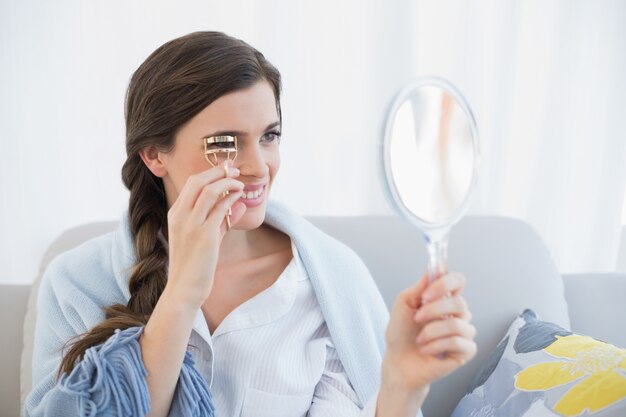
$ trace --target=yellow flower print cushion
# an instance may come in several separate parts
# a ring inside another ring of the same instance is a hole
[[[459,403],[451,417],[522,417],[565,416],[626,417],[626,350],[589,337],[572,333],[554,324],[541,321],[532,310],[527,310],[514,320],[504,338],[476,375],[466,395]]]

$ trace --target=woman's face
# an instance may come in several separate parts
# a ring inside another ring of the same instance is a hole
[[[248,89],[235,91],[218,98],[183,126],[176,135],[174,148],[168,153],[161,154],[161,160],[167,172],[163,179],[169,207],[173,204],[189,176],[210,169],[211,165],[204,157],[204,138],[209,136],[226,135],[237,136],[238,146],[238,154],[234,164],[240,171],[240,175],[237,179],[244,183],[244,193],[252,193],[262,188],[261,196],[248,200],[240,199],[247,207],[244,215],[232,228],[242,230],[249,230],[259,227],[264,221],[266,205],[271,186],[280,166],[279,144],[281,128],[273,90],[267,81],[261,80]]]

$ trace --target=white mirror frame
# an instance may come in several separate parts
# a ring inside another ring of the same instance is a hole
[[[477,125],[473,114],[467,102],[457,89],[448,81],[440,77],[428,76],[419,78],[405,86],[396,96],[390,107],[385,120],[382,144],[382,173],[385,179],[387,193],[390,201],[398,213],[419,228],[431,238],[437,238],[439,234],[447,234],[450,227],[458,221],[468,209],[472,195],[476,186],[480,163],[479,140]],[[468,117],[471,130],[474,156],[474,160],[471,183],[461,203],[449,218],[439,222],[427,222],[417,216],[406,207],[401,198],[393,178],[390,162],[391,135],[396,115],[399,108],[418,88],[432,86],[439,87],[451,94]]]

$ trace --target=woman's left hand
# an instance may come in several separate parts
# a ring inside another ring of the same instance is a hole
[[[470,322],[471,314],[464,299],[460,296],[465,284],[465,277],[459,273],[448,273],[429,285],[426,273],[417,284],[401,292],[393,307],[385,335],[387,347],[382,368],[382,385],[407,392],[426,391],[431,383],[447,375],[470,360],[476,353],[476,345],[473,339],[477,331]]]

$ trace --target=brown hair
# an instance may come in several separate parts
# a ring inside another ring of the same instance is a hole
[[[173,149],[177,131],[188,121],[218,98],[228,93],[249,87],[261,80],[266,80],[273,89],[280,119],[280,73],[257,50],[244,42],[219,32],[195,32],[166,43],[153,52],[133,74],[128,87],[125,106],[127,158],[122,168],[122,180],[130,192],[128,212],[130,228],[135,245],[137,261],[130,274],[129,282],[130,298],[127,305],[117,304],[105,308],[105,320],[84,334],[70,341],[71,344],[60,365],[59,375],[70,372],[88,348],[105,342],[116,330],[145,325],[166,285],[168,257],[167,246],[167,201],[162,180],[150,171],[140,157],[139,151],[153,145],[165,153]]]

